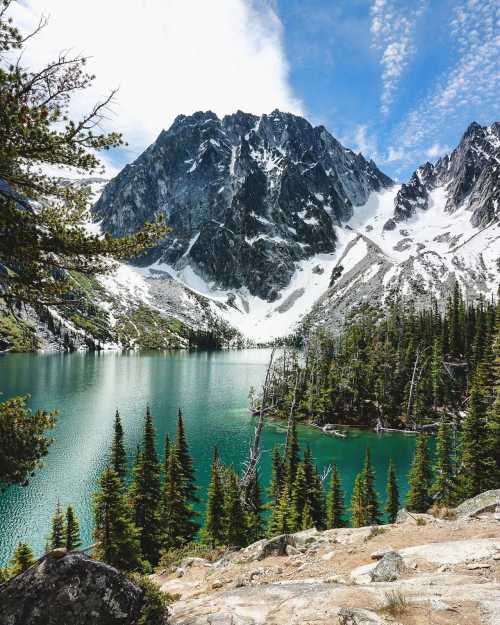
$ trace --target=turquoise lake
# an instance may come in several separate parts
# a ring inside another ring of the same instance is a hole
[[[130,459],[141,440],[145,405],[150,405],[157,429],[159,453],[166,434],[174,435],[178,407],[183,411],[188,441],[195,464],[201,496],[205,492],[209,477],[212,449],[216,445],[223,461],[239,468],[246,456],[256,420],[248,413],[248,394],[251,386],[258,388],[264,377],[270,350],[262,350],[167,352],[44,354],[11,354],[0,357],[0,391],[5,399],[17,394],[31,394],[31,408],[58,409],[59,417],[53,436],[55,440],[41,468],[26,487],[12,487],[0,496],[0,566],[6,564],[18,541],[28,542],[38,555],[43,552],[53,510],[58,498],[63,506],[73,503],[80,520],[84,545],[90,544],[92,532],[92,497],[99,476],[106,464],[112,434],[114,413],[117,408],[121,412]],[[371,431],[349,430],[347,439],[333,438],[311,428],[299,427],[301,446],[309,443],[320,469],[334,461],[338,464],[346,493],[349,498],[356,473],[360,470],[366,446],[370,447],[377,476],[376,487],[383,500],[389,456],[393,458],[397,468],[401,494],[406,493],[406,478],[415,442],[415,437],[401,434],[378,435]],[[260,472],[263,485],[267,485],[270,475],[270,452],[273,446],[284,442],[284,426],[273,421],[267,425],[263,436]]]

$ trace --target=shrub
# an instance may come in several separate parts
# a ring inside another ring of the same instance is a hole
[[[397,590],[393,590],[385,593],[385,601],[381,611],[389,614],[395,617],[396,616],[403,614],[408,611],[408,602],[406,597],[401,591]]]

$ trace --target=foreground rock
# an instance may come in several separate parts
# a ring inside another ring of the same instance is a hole
[[[0,586],[0,625],[134,625],[138,620],[143,604],[143,591],[117,570],[105,564],[93,560],[81,553],[75,552],[68,553],[55,551],[47,555],[26,571]]]
[[[464,502],[457,507],[456,512],[458,517],[473,517],[482,514],[495,511],[500,509],[500,489],[495,490],[491,490],[481,493],[475,497]]]
[[[164,592],[180,594],[172,605],[171,624],[176,625],[387,625],[500,625],[500,524],[491,512],[478,518],[441,519],[426,515],[407,515],[398,523],[375,528],[344,528],[320,532],[312,530],[261,541],[242,550],[229,553],[216,563],[190,568],[180,580],[174,573],[155,577]]]

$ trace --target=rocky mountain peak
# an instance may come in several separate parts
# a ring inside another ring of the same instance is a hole
[[[396,198],[394,215],[384,226],[386,230],[394,229],[396,223],[409,219],[418,210],[429,208],[429,194],[438,188],[443,187],[446,193],[446,212],[453,213],[464,206],[471,213],[470,220],[474,227],[485,226],[494,220],[498,220],[500,191],[500,123],[496,122],[489,126],[482,126],[473,121],[465,132],[456,148],[450,153],[439,159],[434,165],[428,163],[418,168],[407,183],[403,184]]]
[[[191,271],[207,284],[224,289],[246,289],[252,294],[272,301],[289,282],[298,262],[317,253],[334,252],[336,239],[334,226],[351,217],[354,207],[365,203],[370,193],[391,186],[393,182],[379,170],[374,163],[344,147],[322,126],[314,127],[302,117],[277,110],[259,117],[240,111],[220,119],[211,111],[178,116],[168,130],[161,132],[157,140],[131,165],[126,167],[106,187],[94,210],[104,230],[115,235],[123,235],[134,231],[159,214],[163,214],[174,231],[145,261],[155,261],[175,271]]]

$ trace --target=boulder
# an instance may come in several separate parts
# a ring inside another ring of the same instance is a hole
[[[456,508],[457,517],[462,518],[469,518],[489,512],[494,512],[500,505],[500,489],[496,489],[483,492],[472,498],[465,501]]]
[[[374,582],[391,582],[397,580],[405,570],[405,567],[403,559],[396,551],[389,551],[381,558],[371,572],[371,580]]]
[[[30,568],[0,586],[0,625],[131,625],[136,624],[142,610],[144,594],[143,590],[114,568],[106,564],[94,560],[79,552],[52,552],[38,561]]]

